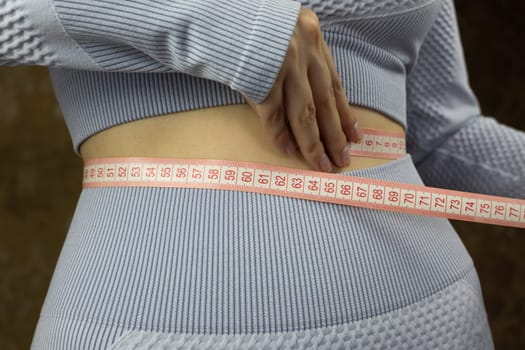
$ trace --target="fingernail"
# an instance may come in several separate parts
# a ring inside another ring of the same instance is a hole
[[[359,142],[362,138],[363,136],[363,133],[360,127],[359,126],[357,120],[354,125],[354,134],[357,138]]]
[[[296,149],[296,148],[293,142],[290,142],[287,147],[286,151],[289,155],[293,155],[295,153]]]
[[[328,157],[324,152],[320,159],[320,167],[323,171],[327,172],[331,172],[332,170],[331,162],[330,161]]]
[[[349,143],[344,147],[342,155],[342,163],[346,166],[350,164],[350,158],[351,144]]]

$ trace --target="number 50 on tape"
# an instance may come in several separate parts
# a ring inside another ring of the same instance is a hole
[[[113,186],[137,186],[221,189],[276,195],[369,208],[499,225],[525,228],[525,200],[486,195],[408,184],[329,173],[267,165],[259,163],[223,160],[199,159],[124,158],[100,158],[86,161],[84,169],[83,188],[91,188]]]

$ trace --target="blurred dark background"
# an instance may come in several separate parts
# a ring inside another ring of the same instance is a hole
[[[73,153],[71,143],[54,97],[46,68],[39,67],[4,68],[0,69],[0,341],[1,350],[28,349],[53,270],[70,222],[81,187],[81,160]],[[521,19],[525,11],[525,1],[457,0],[456,6],[471,84],[479,99],[485,115],[495,117],[503,123],[525,131],[525,62],[524,58],[525,30]],[[474,260],[479,273],[496,349],[525,349],[525,230],[458,222],[453,222]]]

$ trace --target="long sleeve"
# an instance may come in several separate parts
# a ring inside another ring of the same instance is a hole
[[[180,72],[202,78],[210,79],[224,84],[257,102],[262,102],[269,92],[280,69],[295,27],[301,4],[290,0],[126,0],[0,0],[0,65],[38,65],[104,71],[131,72]]]
[[[425,184],[430,186],[519,198],[525,198],[525,133],[499,123],[492,117],[482,115],[478,102],[469,85],[454,7],[452,0],[445,0],[439,16],[424,41],[415,67],[409,74],[407,84],[407,106],[408,110],[407,147]]]

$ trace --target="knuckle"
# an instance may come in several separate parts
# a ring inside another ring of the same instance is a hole
[[[298,27],[306,34],[311,38],[316,39],[320,39],[320,22],[317,14],[313,11],[307,8],[305,8],[302,13],[298,20]]]
[[[309,8],[302,6],[299,18],[300,23],[305,22],[305,23],[309,23],[313,25],[320,26],[320,22],[316,12]]]
[[[297,118],[298,121],[300,126],[309,127],[307,128],[311,127],[311,124],[315,122],[316,118],[316,109],[313,103],[314,102],[308,102],[303,108],[302,112]]]

